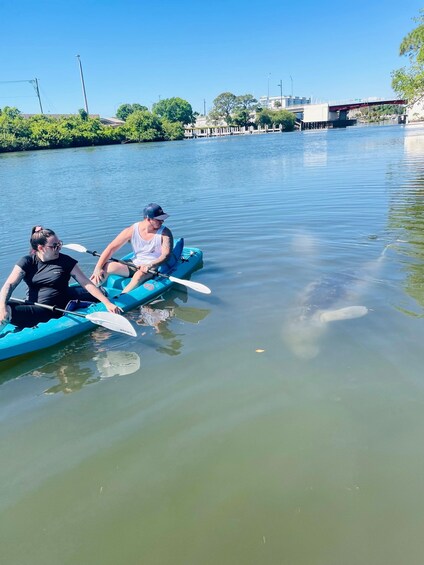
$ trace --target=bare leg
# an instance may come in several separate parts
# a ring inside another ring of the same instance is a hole
[[[97,286],[103,285],[107,279],[110,274],[116,274],[125,277],[129,277],[129,270],[127,266],[116,262],[108,262],[103,269],[104,275],[101,279],[97,274],[95,270],[89,279]]]
[[[124,294],[129,292],[135,288],[139,286],[146,281],[152,278],[152,274],[143,274],[142,272],[138,271],[134,274],[134,275],[129,283],[124,289],[121,294]]]

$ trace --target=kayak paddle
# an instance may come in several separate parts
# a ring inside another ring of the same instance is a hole
[[[177,283],[192,289],[201,293],[207,294],[211,294],[211,289],[205,285],[191,281],[179,278],[159,272],[153,269],[149,269],[149,273],[162,277],[167,278],[172,282]],[[83,246],[79,244],[66,244],[61,247],[66,248],[74,251],[84,253],[88,253],[94,256],[100,257],[99,253],[95,251],[91,251],[87,249]],[[126,265],[134,266],[132,262],[119,259],[112,257],[108,260]]]
[[[23,299],[13,298],[8,300],[11,302],[37,306],[43,308],[53,311],[57,311],[67,315],[85,318],[93,323],[111,330],[126,334],[131,336],[136,337],[137,333],[129,321],[124,317],[119,314],[106,311],[102,311],[85,314],[73,311],[68,311],[57,307],[35,302],[30,302]]]

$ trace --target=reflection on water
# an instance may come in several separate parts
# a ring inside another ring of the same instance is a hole
[[[117,337],[116,333],[104,328],[97,328],[89,334],[80,337],[67,344],[62,344],[50,350],[52,361],[48,363],[37,361],[45,358],[46,353],[42,352],[6,361],[1,363],[0,385],[18,377],[29,377],[46,379],[55,383],[44,390],[45,394],[63,393],[67,394],[81,390],[85,386],[97,383],[102,379],[133,374],[141,369],[141,351],[152,345],[158,352],[171,356],[178,355],[182,352],[185,334],[184,329],[185,323],[198,324],[210,313],[209,309],[180,305],[188,301],[188,294],[186,288],[176,291],[172,290],[154,302],[124,314],[132,321],[145,328],[137,342],[140,352],[124,349],[115,350],[110,342]],[[121,340],[127,341],[125,337],[119,336]],[[145,338],[151,338],[147,344]],[[133,340],[130,348],[134,348]]]
[[[183,346],[183,338],[184,334],[176,332],[170,322],[172,318],[193,324],[197,324],[201,321],[209,314],[210,310],[181,306],[176,303],[176,297],[169,293],[165,298],[161,298],[139,308],[137,316],[134,321],[138,325],[153,329],[154,333],[161,338],[162,343],[156,346],[157,351],[171,356],[180,354]],[[178,293],[178,298],[187,301],[187,289],[182,292]],[[144,332],[140,335],[145,336],[147,332]]]
[[[137,353],[130,351],[107,351],[103,354],[101,354],[95,359],[97,367],[100,373],[100,378],[107,378],[132,374],[140,369],[140,358]]]
[[[424,137],[418,130],[410,130],[404,139],[404,150],[407,157],[409,166],[413,169],[414,175],[402,178],[392,197],[389,212],[389,224],[391,228],[401,230],[404,245],[400,247],[399,252],[405,259],[403,266],[406,272],[404,283],[405,292],[420,306],[418,311],[398,305],[398,310],[407,315],[414,317],[419,317],[423,316],[422,308],[424,307],[424,181],[424,167],[423,163],[424,149]]]
[[[137,353],[128,351],[104,351],[91,358],[87,358],[85,362],[81,360],[81,355],[79,355],[78,362],[69,364],[61,363],[56,363],[48,364],[43,367],[32,372],[31,375],[35,377],[42,377],[59,379],[59,383],[45,390],[45,394],[54,394],[59,392],[66,393],[76,392],[86,385],[95,383],[105,378],[127,375],[134,373],[140,369],[140,358]]]
[[[51,362],[45,363],[46,355],[45,351],[8,360],[1,363],[0,385],[17,378],[29,378],[44,379],[55,382],[54,386],[50,386],[43,392],[50,394],[61,392],[67,394],[81,390],[84,386],[99,382],[102,378],[132,374],[140,369],[140,357],[136,352],[124,350],[115,350],[107,342],[115,333],[103,328],[97,328],[92,332],[69,342],[49,349]]]

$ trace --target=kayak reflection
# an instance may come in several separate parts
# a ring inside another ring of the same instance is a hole
[[[140,358],[137,353],[129,351],[108,351],[103,354],[99,355],[96,360],[96,364],[100,374],[101,378],[107,378],[131,374],[139,370],[140,366]]]
[[[157,351],[170,355],[177,355],[181,353],[183,343],[182,338],[184,334],[179,334],[174,332],[175,325],[170,324],[171,318],[176,318],[182,322],[196,324],[203,320],[209,313],[210,309],[202,309],[178,305],[175,301],[175,298],[167,298],[168,299],[161,298],[149,304],[140,307],[137,316],[134,320],[137,325],[147,327],[153,328],[155,334],[161,337],[164,343],[157,347]],[[181,298],[181,293],[178,293],[178,298]]]
[[[84,386],[98,382],[103,379],[118,376],[128,375],[134,373],[140,369],[140,358],[137,353],[128,351],[103,351],[92,357],[85,363],[79,359],[78,362],[69,364],[61,363],[50,363],[38,370],[33,372],[33,376],[43,376],[47,377],[51,375],[58,379],[58,383],[44,391],[45,394],[53,394],[62,392],[66,394],[78,391]]]

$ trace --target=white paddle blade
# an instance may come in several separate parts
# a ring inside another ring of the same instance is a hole
[[[87,249],[83,246],[79,244],[74,244],[70,243],[72,244],[65,244],[61,247],[64,248],[69,249],[78,252],[83,253],[87,252]]]
[[[124,317],[119,314],[104,311],[102,312],[95,312],[87,314],[86,317],[88,319],[92,322],[108,329],[129,335],[133,337],[138,336],[134,328],[130,322]]]
[[[207,294],[211,294],[211,289],[205,285],[191,281],[183,279],[181,279],[171,276],[169,276],[169,280],[171,280],[171,281],[182,285],[197,291],[201,293]]]

